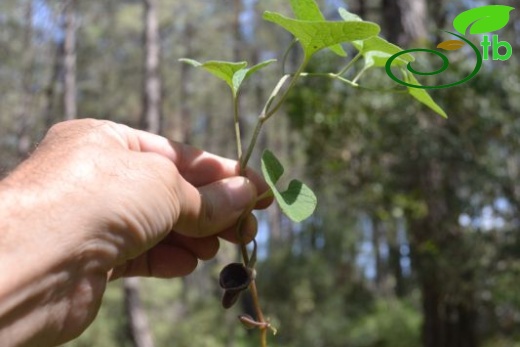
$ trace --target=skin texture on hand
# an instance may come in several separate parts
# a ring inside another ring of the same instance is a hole
[[[63,343],[79,335],[93,320],[98,310],[108,280],[124,276],[150,276],[167,278],[187,275],[195,269],[198,261],[212,258],[219,249],[219,237],[237,243],[236,222],[243,213],[253,208],[266,208],[271,200],[256,202],[256,197],[268,189],[266,183],[252,171],[247,172],[247,178],[237,177],[237,163],[182,144],[172,142],[162,137],[107,121],[85,119],[60,123],[52,127],[34,154],[0,183],[0,339],[2,345],[51,346]],[[256,233],[256,219],[249,213],[243,225],[242,236],[249,242]]]

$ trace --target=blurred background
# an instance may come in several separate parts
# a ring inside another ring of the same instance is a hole
[[[486,61],[475,79],[457,87],[429,92],[450,117],[446,121],[405,94],[361,90],[315,77],[301,80],[282,111],[267,123],[251,165],[258,167],[260,149],[268,147],[280,157],[290,175],[304,178],[318,195],[319,205],[314,217],[302,224],[292,224],[274,206],[260,213],[258,282],[262,307],[280,333],[270,339],[270,347],[520,347],[520,9],[516,9],[506,27],[495,34],[513,46],[513,56],[507,61]],[[291,15],[288,1],[262,0],[115,0],[109,1],[39,0],[1,0],[0,9],[0,174],[4,176],[31,152],[53,122],[82,117],[104,118],[161,134],[228,157],[235,157],[230,96],[223,83],[177,60],[181,57],[256,62],[281,57],[292,38],[283,30],[260,19],[264,9]],[[237,248],[223,243],[215,260],[201,263],[195,273],[185,278],[168,280],[146,279],[111,282],[96,321],[81,337],[65,346],[128,346],[227,347],[258,346],[258,336],[241,328],[235,316],[252,310],[247,295],[229,312],[220,307],[219,270],[227,263],[238,259]],[[439,30],[452,30],[452,19],[466,9],[494,3],[489,1],[367,0],[319,0],[320,7],[329,19],[336,19],[339,6],[381,25],[383,37],[406,48],[432,47],[449,37]],[[247,82],[240,105],[244,138],[248,139],[257,114],[280,76],[281,66],[273,64]],[[467,50],[448,53],[452,62],[449,70],[432,78],[437,85],[465,78],[476,63]],[[335,71],[346,63],[325,51],[314,58],[308,70],[319,72]],[[383,70],[373,70],[362,77],[361,84],[376,90],[396,87]],[[302,57],[296,48],[285,67],[290,70]],[[434,66],[439,62],[421,55],[422,64]],[[501,5],[518,6],[518,2],[502,0]],[[354,52],[346,45],[351,58]]]

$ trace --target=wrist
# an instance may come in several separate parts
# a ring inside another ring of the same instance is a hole
[[[87,238],[80,218],[69,218],[70,214],[65,212],[66,207],[57,203],[63,197],[48,194],[61,194],[49,188],[40,189],[36,186],[18,184],[14,179],[0,181],[0,341],[7,341],[7,345],[30,345],[35,340],[39,346],[51,345],[66,340],[63,335],[75,330],[66,328],[68,315],[89,315],[92,311],[69,312],[75,293],[81,291],[86,304],[93,295],[93,287],[103,290],[106,282],[106,266],[95,255],[100,246]],[[90,281],[96,281],[96,286],[91,285]]]

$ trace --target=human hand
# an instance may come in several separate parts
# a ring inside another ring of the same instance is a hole
[[[251,207],[265,208],[271,201],[255,202],[256,197],[268,189],[266,183],[253,172],[248,171],[248,179],[237,177],[237,165],[234,161],[218,157],[191,147],[169,141],[164,138],[107,121],[89,120],[78,120],[61,123],[51,129],[34,154],[2,183],[4,194],[14,202],[6,208],[15,212],[18,223],[9,218],[7,232],[0,236],[4,245],[15,244],[24,249],[10,250],[11,259],[17,259],[23,252],[27,268],[22,267],[17,275],[19,285],[35,280],[58,266],[62,268],[68,278],[59,289],[63,294],[52,301],[54,321],[45,322],[53,328],[39,332],[38,345],[45,345],[42,341],[61,343],[75,337],[85,329],[95,316],[108,278],[139,275],[143,276],[170,277],[186,275],[196,267],[198,259],[209,259],[217,253],[219,242],[217,236],[236,242],[235,225],[239,216]],[[248,240],[254,238],[257,221],[249,214],[244,224],[243,235]],[[23,228],[32,232],[20,236],[20,219],[25,220]],[[29,258],[39,261],[36,274]]]

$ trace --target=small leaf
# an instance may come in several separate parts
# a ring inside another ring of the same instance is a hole
[[[314,0],[290,0],[291,6],[294,13],[296,19],[302,20],[315,21],[325,21],[325,18],[321,12],[317,4]],[[344,57],[348,55],[341,46],[342,45],[337,44],[329,47],[329,49],[338,55]]]
[[[437,45],[437,48],[439,48],[450,51],[457,50],[461,48],[465,45],[465,42],[458,40],[448,40],[443,42],[442,42]]]
[[[357,15],[347,11],[347,10],[343,8],[339,8],[338,11],[338,12],[343,20],[346,21],[362,21],[361,17],[360,17]]]
[[[185,62],[196,67],[200,67],[227,83],[235,95],[237,91],[233,80],[235,73],[243,69],[247,66],[247,62],[238,62],[216,61],[209,61],[202,63],[192,59],[180,59],[181,62]]]
[[[357,50],[365,57],[365,66],[366,68],[374,66],[377,67],[384,67],[389,58],[395,54],[404,50],[399,47],[378,36],[374,36],[364,40],[354,41],[352,43]],[[405,65],[415,60],[411,54],[406,53],[401,55],[393,61],[393,64],[398,65]]]
[[[198,67],[202,65],[203,64],[193,59],[183,58],[179,59],[180,62],[184,62],[189,64],[195,67]]]
[[[267,183],[272,190],[275,198],[284,214],[295,222],[300,222],[310,217],[316,208],[317,202],[317,198],[309,187],[298,180],[292,180],[286,190],[281,192],[277,189],[276,184],[283,173],[283,167],[271,151],[265,150],[262,156],[262,172]]]
[[[233,76],[232,82],[233,86],[233,91],[236,95],[242,83],[246,80],[252,75],[256,72],[265,67],[276,61],[276,59],[271,59],[266,61],[259,63],[255,65],[250,68],[244,68],[237,71],[235,73]]]
[[[236,96],[240,87],[244,80],[245,80],[259,70],[277,60],[274,59],[268,60],[255,65],[250,68],[246,68],[247,64],[246,62],[209,61],[202,63],[195,60],[183,58],[179,61],[184,62],[196,67],[200,67],[204,69],[225,82],[230,86],[234,96]]]
[[[261,69],[271,64],[272,63],[278,61],[275,59],[269,59],[271,60],[264,61],[259,63],[255,65],[250,68],[246,69],[247,70],[246,74],[245,79],[249,78],[249,77]]]
[[[466,32],[469,26],[470,28],[469,34],[482,34],[492,32],[500,29],[507,25],[509,21],[510,13],[514,8],[509,6],[499,5],[488,5],[471,9],[463,12],[456,16],[453,22],[453,25],[456,30],[463,35],[466,35]]]
[[[431,109],[440,115],[444,118],[448,118],[445,112],[431,97],[424,89],[409,87],[407,87],[409,94],[417,100]],[[405,82],[416,85],[421,85],[412,73],[406,70],[402,70],[405,77]]]
[[[264,19],[279,25],[294,35],[299,41],[305,53],[307,59],[320,50],[343,42],[351,42],[355,40],[362,40],[378,34],[380,30],[378,25],[370,22],[320,21],[311,21],[291,19],[277,13],[271,12],[264,12]]]

